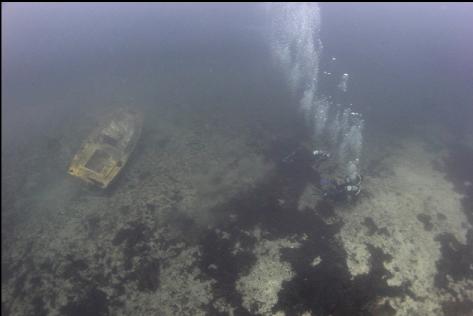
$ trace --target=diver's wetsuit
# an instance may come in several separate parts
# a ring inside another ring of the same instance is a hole
[[[350,181],[352,180],[347,179],[342,183],[338,183],[334,180],[321,179],[320,184],[324,193],[324,197],[331,200],[336,201],[345,201],[354,197],[358,195],[360,191],[361,180],[361,176],[357,176],[356,180]]]
[[[291,177],[303,176],[305,177],[309,176],[313,184],[319,186],[323,193],[324,198],[334,201],[346,201],[358,195],[360,191],[361,180],[361,176],[357,175],[356,179],[351,180],[347,178],[342,182],[338,182],[333,179],[320,179],[320,175],[311,167],[315,165],[317,167],[323,162],[330,159],[330,154],[322,151],[316,151],[312,152],[302,146],[285,156],[281,161],[282,165],[281,171],[291,175]]]

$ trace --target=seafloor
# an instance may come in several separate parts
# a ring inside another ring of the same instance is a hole
[[[281,163],[282,158],[300,145],[304,133],[295,111],[285,105],[285,97],[272,95],[280,104],[256,107],[250,90],[249,94],[233,98],[234,106],[218,95],[207,107],[205,92],[198,99],[180,94],[158,106],[141,107],[146,117],[143,135],[131,160],[114,185],[105,192],[89,188],[66,174],[67,166],[75,150],[107,107],[98,107],[86,114],[69,116],[59,127],[21,151],[24,161],[2,157],[2,315],[470,315],[473,308],[473,168],[473,141],[455,142],[447,131],[438,129],[403,135],[395,135],[367,130],[363,155],[363,191],[354,203],[331,204],[321,200],[317,172],[308,161],[300,160],[287,164]],[[127,100],[108,101],[140,104],[140,100]]]

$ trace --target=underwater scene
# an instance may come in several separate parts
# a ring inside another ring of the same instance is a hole
[[[8,3],[2,3],[2,142],[1,167],[2,315],[165,315],[392,316],[473,315],[473,3]]]

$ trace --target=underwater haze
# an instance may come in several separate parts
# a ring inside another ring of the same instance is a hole
[[[467,3],[2,3],[2,315],[373,315],[473,315],[473,4]],[[113,182],[103,190],[98,186],[105,177]]]

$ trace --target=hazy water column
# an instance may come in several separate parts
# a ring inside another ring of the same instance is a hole
[[[281,68],[296,99],[300,100],[300,109],[304,114],[308,127],[312,132],[313,148],[328,150],[339,162],[344,173],[348,175],[359,174],[359,163],[361,155],[363,121],[360,114],[352,112],[349,108],[344,109],[336,107],[329,100],[318,93],[318,81],[320,57],[323,47],[320,36],[321,19],[319,5],[312,3],[293,3],[281,4],[272,4],[270,12],[272,16],[271,35],[271,48],[275,61]],[[346,81],[342,88],[344,94],[347,90]],[[344,74],[343,78],[348,79],[348,74]]]

